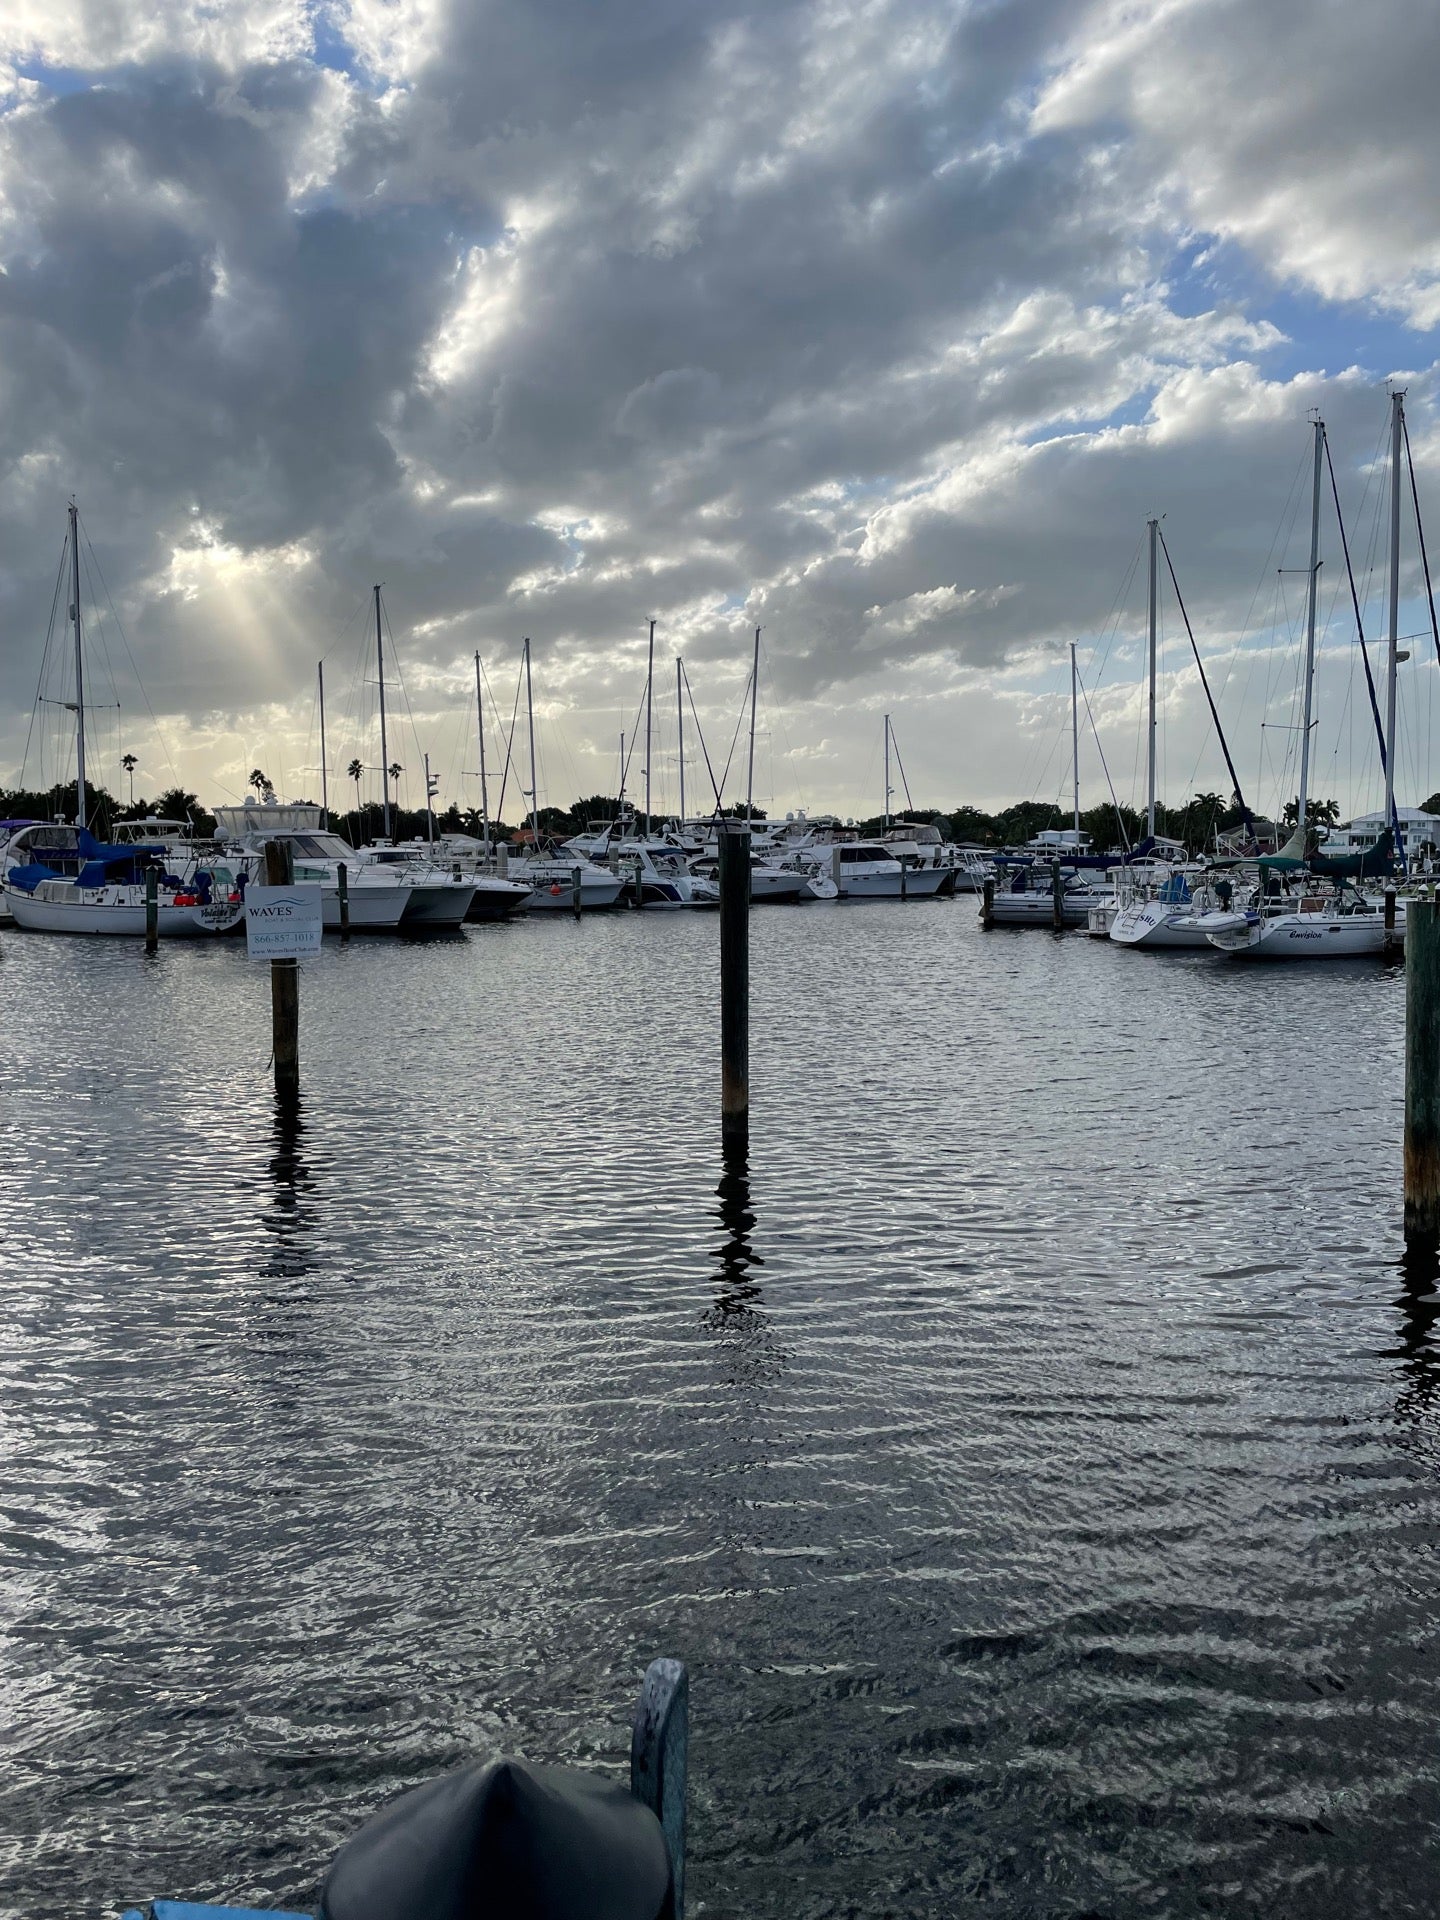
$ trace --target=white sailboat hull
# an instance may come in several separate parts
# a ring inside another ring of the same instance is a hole
[[[142,899],[139,903],[91,898],[72,901],[37,899],[17,888],[7,891],[6,902],[16,926],[25,931],[84,936],[144,938],[146,931],[146,910]],[[242,908],[218,903],[212,907],[159,905],[157,909],[158,937],[162,940],[202,938],[230,931],[238,925]]]
[[[1394,931],[1386,933],[1382,913],[1366,914],[1295,913],[1249,922],[1243,929],[1232,927],[1209,933],[1208,940],[1216,949],[1237,959],[1276,961],[1285,960],[1320,960],[1377,956],[1400,951],[1404,938],[1404,903],[1398,901]]]
[[[1210,943],[1192,908],[1152,900],[1132,903],[1117,911],[1109,926],[1109,938],[1120,945],[1148,949],[1205,949]]]

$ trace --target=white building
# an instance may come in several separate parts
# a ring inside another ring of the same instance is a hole
[[[1348,824],[1335,828],[1324,843],[1323,851],[1327,853],[1359,852],[1374,846],[1387,825],[1384,813],[1379,811],[1357,817]],[[1440,846],[1440,818],[1415,808],[1397,807],[1396,812],[1407,851],[1415,851],[1423,847],[1435,852]]]

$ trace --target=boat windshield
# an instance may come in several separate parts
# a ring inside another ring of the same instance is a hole
[[[356,857],[355,850],[334,833],[295,833],[285,836],[297,856],[328,860],[353,862]]]

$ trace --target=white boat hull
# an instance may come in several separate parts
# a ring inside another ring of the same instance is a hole
[[[526,906],[526,912],[547,911],[573,912],[573,884],[556,879],[536,883]],[[615,906],[620,898],[624,883],[621,879],[589,880],[581,878],[580,901],[582,911],[600,910]]]
[[[998,893],[994,895],[991,917],[993,924],[1015,926],[1054,926],[1054,901],[1048,890],[1020,893]],[[1103,898],[1089,893],[1068,893],[1062,896],[1062,924],[1067,927],[1088,926],[1092,909],[1105,904]]]
[[[406,886],[402,890],[407,896],[401,923],[402,929],[423,928],[430,929],[459,928],[467,915],[475,890],[473,883],[461,882],[424,882]]]
[[[935,896],[948,878],[945,869],[911,867],[905,876],[903,892],[901,878],[898,873],[847,874],[842,865],[838,887],[839,897],[843,899],[914,899]]]
[[[1225,928],[1208,934],[1209,944],[1236,959],[1263,961],[1345,959],[1399,953],[1404,942],[1404,906],[1398,902],[1395,929],[1387,933],[1382,913],[1341,915],[1322,913],[1295,913],[1247,922],[1246,926]]]
[[[1116,912],[1109,926],[1109,938],[1122,946],[1150,949],[1205,949],[1210,943],[1192,907],[1152,901],[1133,902]]]
[[[16,888],[7,894],[7,903],[15,925],[24,931],[95,937],[123,937],[143,939],[146,933],[146,910],[144,904],[87,900],[65,901],[37,899]],[[241,907],[218,903],[213,907],[160,905],[157,910],[157,932],[161,941],[210,937],[233,930],[239,923]]]
[[[368,885],[352,881],[348,888],[350,930],[391,931],[398,927],[408,902],[408,888],[388,885]],[[325,931],[340,931],[341,921],[338,887],[325,884],[322,888],[322,923]]]

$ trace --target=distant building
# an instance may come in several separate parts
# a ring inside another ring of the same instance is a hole
[[[1359,852],[1374,846],[1387,825],[1383,810],[1355,817],[1351,822],[1333,829],[1323,845],[1326,853]],[[1396,812],[1407,849],[1415,850],[1424,847],[1434,851],[1440,848],[1440,817],[1413,808],[1397,807]]]

